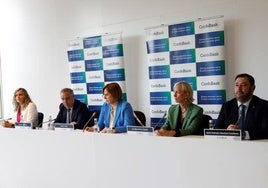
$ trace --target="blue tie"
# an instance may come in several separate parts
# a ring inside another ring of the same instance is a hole
[[[67,112],[66,123],[71,123],[71,112],[70,114],[71,109],[67,109]]]
[[[240,116],[238,124],[242,132],[244,131],[245,127],[244,123],[245,121],[245,110],[246,106],[242,104],[239,106],[239,118]]]

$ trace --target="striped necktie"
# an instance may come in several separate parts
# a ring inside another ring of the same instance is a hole
[[[240,116],[238,124],[242,132],[244,131],[245,127],[245,109],[247,107],[243,104],[242,103],[239,107],[239,118]]]

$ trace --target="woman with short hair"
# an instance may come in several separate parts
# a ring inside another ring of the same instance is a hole
[[[122,91],[120,85],[117,83],[108,83],[103,89],[103,97],[105,100],[104,105],[103,103],[98,121],[98,123],[99,129],[101,133],[122,133],[127,131],[127,126],[136,126],[135,121],[133,113],[133,110],[130,104],[122,99]],[[91,127],[87,127],[86,129],[87,131],[91,131],[94,129]]]
[[[194,99],[193,96],[193,92],[192,88],[189,83],[185,82],[179,82],[174,85],[173,89],[174,93],[174,98],[177,104],[170,107],[168,111],[168,115],[165,123],[161,129],[160,130],[156,130],[155,133],[160,136],[175,136],[175,137],[188,135],[195,134],[197,133],[202,120],[203,109],[197,105],[193,104]]]

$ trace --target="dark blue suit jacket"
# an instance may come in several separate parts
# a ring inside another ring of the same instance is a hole
[[[247,110],[245,122],[245,130],[249,132],[250,138],[251,139],[268,139],[268,102],[256,96],[253,96],[251,101]],[[237,122],[239,114],[238,113],[238,106],[237,101],[235,98],[223,104],[219,115],[215,125],[215,128],[222,129],[226,129],[230,124],[234,124]]]
[[[87,122],[90,117],[90,113],[88,109],[86,104],[83,103],[78,100],[75,100],[74,103],[72,110],[72,115],[71,119],[72,123],[74,121],[78,123],[74,125],[75,130],[76,129],[83,129],[83,128]],[[62,123],[66,123],[67,110],[62,103],[61,103],[59,107],[59,112],[55,121],[55,122]]]

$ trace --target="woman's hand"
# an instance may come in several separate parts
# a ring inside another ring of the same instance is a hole
[[[92,132],[93,132],[93,127],[87,127],[86,126],[85,131]]]
[[[4,126],[2,127],[9,128],[14,128],[14,125],[8,121],[4,121],[2,125]]]
[[[173,130],[169,130],[161,129],[160,130],[156,130],[155,133],[156,135],[161,136],[171,136],[171,137],[175,135],[177,133]]]

